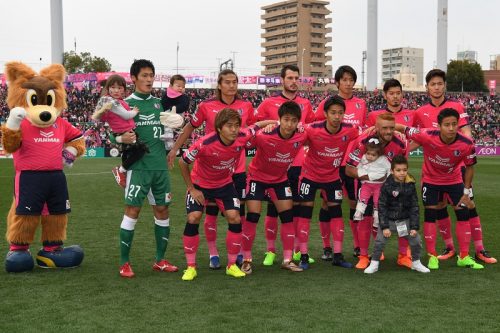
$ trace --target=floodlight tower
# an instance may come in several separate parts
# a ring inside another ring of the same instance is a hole
[[[438,0],[437,31],[437,68],[446,71],[447,69],[447,33],[448,11],[448,0]]]
[[[63,36],[63,21],[62,4],[62,0],[50,0],[51,18],[51,59],[52,63],[57,63],[62,64],[63,62],[64,45]]]
[[[376,88],[377,84],[377,56],[378,58],[377,49],[377,20],[378,0],[368,0],[367,3],[368,7],[367,14],[367,50],[366,54],[367,60],[367,90],[372,91]]]

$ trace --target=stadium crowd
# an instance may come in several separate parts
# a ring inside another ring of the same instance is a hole
[[[68,107],[64,112],[62,116],[84,132],[86,137],[87,147],[111,147],[112,143],[109,139],[109,130],[105,124],[93,122],[91,118],[100,95],[100,90],[97,84],[90,83],[80,90],[71,86],[67,87],[67,99]],[[471,126],[477,145],[488,146],[496,146],[500,145],[499,137],[500,133],[500,97],[482,93],[447,93],[449,97],[456,99],[464,105],[470,117]],[[190,99],[189,113],[185,114],[186,118],[196,110],[199,103],[215,96],[215,89],[185,89]],[[358,91],[353,95],[365,100],[369,111],[379,110],[385,108],[385,102],[381,92],[364,92]],[[256,109],[265,98],[277,92],[270,90],[242,90],[240,94],[241,98],[252,103]],[[405,92],[403,103],[404,108],[415,110],[424,104],[428,102],[427,94],[418,92]],[[6,122],[9,112],[6,102],[7,88],[0,85],[0,123]],[[314,110],[329,92],[309,92],[305,91],[300,93],[300,96],[309,99]],[[165,89],[154,89],[152,94],[160,98]],[[203,135],[202,129],[193,133],[193,139]],[[128,89],[127,96],[132,91]]]

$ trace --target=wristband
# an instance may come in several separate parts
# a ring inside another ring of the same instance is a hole
[[[117,143],[122,143],[122,136],[116,136],[115,139]]]
[[[470,195],[471,191],[469,188],[464,188],[464,192],[463,190],[464,195]]]

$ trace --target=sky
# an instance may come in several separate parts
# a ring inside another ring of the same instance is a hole
[[[177,46],[179,42],[178,65],[180,74],[207,74],[216,72],[220,61],[224,61],[234,57],[236,72],[241,75],[259,75],[261,68],[261,6],[276,2],[272,0],[189,0],[185,1],[129,0],[112,1],[108,0],[63,0],[64,49],[68,51],[76,49],[77,53],[86,51],[109,60],[116,71],[127,71],[133,59],[144,58],[152,60],[158,73],[172,74],[176,72]],[[0,5],[0,73],[6,61],[17,60],[27,63],[37,70],[51,62],[50,31],[50,0],[1,0]],[[378,50],[377,81],[380,82],[380,56],[382,49],[406,46],[424,48],[424,73],[433,68],[436,60],[436,43],[437,0],[378,0]],[[500,43],[497,37],[500,27],[500,1],[490,0],[448,0],[448,59],[455,59],[457,51],[470,49],[478,52],[478,59],[483,69],[489,69],[489,57],[493,54],[500,54]],[[366,49],[366,14],[367,0],[330,0],[328,7],[332,12],[332,67],[334,71],[339,65],[350,64],[360,75],[362,51]]]

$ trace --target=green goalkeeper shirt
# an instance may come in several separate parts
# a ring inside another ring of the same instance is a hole
[[[160,114],[163,110],[160,99],[148,94],[143,94],[135,92],[125,99],[131,108],[136,107],[140,110],[134,119],[136,127],[134,131],[138,134],[138,138],[149,147],[150,152],[145,154],[143,158],[135,163],[129,168],[132,170],[167,170],[166,155],[164,142],[160,138],[164,131],[164,127],[160,124]]]

